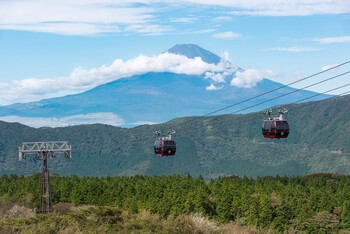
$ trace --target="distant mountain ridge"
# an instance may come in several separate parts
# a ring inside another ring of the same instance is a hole
[[[174,118],[188,116],[199,116],[276,88],[283,85],[268,79],[264,79],[251,88],[242,88],[231,86],[228,80],[215,85],[205,74],[197,75],[189,75],[166,72],[151,72],[120,79],[101,85],[92,89],[78,94],[41,100],[36,102],[0,106],[0,119],[10,122],[14,121],[37,127],[44,126],[63,126],[90,123],[104,123],[113,125],[130,127],[146,123],[155,123],[164,122]],[[219,63],[222,58],[198,46],[190,44],[183,45],[176,45],[168,50],[169,53],[181,54],[191,58],[200,56],[207,63]],[[275,105],[291,103],[316,94],[309,91],[302,90],[285,97],[273,100],[265,105],[261,105],[245,111],[257,111]],[[239,106],[235,109],[230,109],[220,114],[229,113],[240,108],[244,108],[295,90],[294,88],[287,87],[269,94],[258,98]],[[327,98],[327,95],[320,95],[319,99]],[[230,79],[236,74],[233,73]],[[234,69],[239,69],[232,65]]]
[[[41,172],[42,162],[30,156],[24,161],[18,161],[18,147],[22,142],[33,141],[67,140],[72,145],[73,157],[70,161],[63,157],[59,157],[49,161],[50,172],[65,175],[94,176],[135,175],[171,175],[176,174],[197,176],[201,175],[206,179],[233,175],[254,177],[258,176],[279,175],[302,175],[321,172],[350,174],[350,138],[345,136],[350,135],[350,95],[305,105],[301,104],[286,106],[291,111],[285,115],[290,125],[290,134],[288,138],[274,141],[264,139],[261,132],[261,126],[265,116],[259,113],[253,113],[241,115],[225,115],[209,117],[189,117],[175,119],[163,124],[151,125],[144,125],[128,129],[99,124],[74,126],[59,128],[32,128],[16,123],[8,123],[0,121],[0,174],[29,174]],[[176,130],[175,138],[177,145],[177,152],[175,157],[155,157],[153,151],[154,131],[159,130],[166,131],[172,129]]]

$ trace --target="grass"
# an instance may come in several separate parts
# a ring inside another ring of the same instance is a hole
[[[15,204],[10,208],[0,214],[0,233],[8,233],[6,234],[19,233],[29,234],[36,233],[40,234],[52,233],[65,234],[82,233],[86,234],[101,233],[169,233],[208,234],[215,233],[219,234],[238,233],[246,234],[259,233],[267,233],[257,230],[256,228],[244,227],[236,223],[221,224],[207,219],[198,214],[175,216],[171,216],[163,218],[156,214],[152,214],[144,209],[138,213],[134,214],[112,207],[84,206],[77,207],[70,204],[64,204],[62,203],[55,206],[55,212],[47,215],[37,214],[29,208]]]

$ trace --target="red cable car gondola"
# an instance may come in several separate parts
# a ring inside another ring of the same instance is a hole
[[[156,156],[162,156],[160,157],[167,156],[174,156],[176,152],[176,144],[174,140],[172,138],[172,134],[176,133],[175,132],[173,129],[171,132],[168,132],[168,136],[166,137],[160,137],[161,131],[158,131],[154,133],[157,135],[158,139],[155,140],[154,147],[154,152]]]
[[[280,139],[281,138],[287,138],[289,134],[289,126],[288,121],[283,119],[283,114],[287,112],[286,108],[285,110],[279,111],[279,117],[270,117],[268,119],[264,121],[262,128],[262,133],[265,139],[266,138],[274,139],[276,138]],[[271,116],[272,112],[273,111],[269,110],[264,112],[264,114],[269,114],[267,115]]]

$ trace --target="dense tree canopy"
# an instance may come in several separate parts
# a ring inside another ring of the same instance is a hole
[[[350,228],[350,176],[345,176],[333,174],[319,174],[302,177],[266,177],[254,179],[245,177],[224,177],[208,181],[204,181],[202,177],[194,178],[190,176],[163,176],[103,177],[105,178],[71,176],[67,177],[51,176],[52,197],[53,203],[66,202],[73,203],[78,205],[87,204],[102,206],[110,206],[126,210],[135,213],[144,209],[164,217],[171,215],[177,216],[182,214],[199,213],[204,216],[224,222],[233,221],[248,225],[266,229],[272,229],[278,232],[293,230],[303,230],[309,232],[317,231],[327,233]],[[40,174],[32,176],[0,176],[0,206],[10,201],[15,201],[27,206],[38,207],[40,196]]]

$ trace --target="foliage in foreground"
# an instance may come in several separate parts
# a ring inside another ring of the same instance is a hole
[[[221,224],[211,221],[199,215],[187,215],[175,216],[171,215],[166,218],[162,218],[156,214],[151,214],[144,210],[136,214],[132,214],[126,211],[111,207],[103,207],[89,206],[78,207],[70,206],[75,211],[70,211],[62,213],[54,213],[47,215],[38,214],[33,217],[23,217],[20,215],[13,217],[5,217],[1,222],[1,214],[0,217],[0,233],[5,233],[9,234],[16,233],[84,233],[185,233],[189,234],[196,233],[201,233],[205,234],[214,233],[222,234],[229,233],[255,233],[258,231],[253,228],[246,228],[234,223],[225,224]],[[19,210],[25,210],[26,208],[17,206]]]
[[[62,203],[72,203],[78,205],[86,205],[109,206],[122,210],[126,210],[131,214],[136,214],[143,210],[156,214],[161,218],[178,217],[182,215],[198,213],[207,218],[217,220],[223,223],[236,222],[248,226],[254,226],[262,230],[273,230],[277,232],[285,232],[296,230],[308,232],[327,233],[350,230],[350,176],[345,176],[330,174],[320,174],[303,177],[268,177],[253,179],[248,178],[230,177],[220,178],[207,182],[200,178],[173,176],[148,177],[144,176],[95,178],[91,177],[85,177],[81,178],[76,176],[51,178],[52,198],[54,204]],[[4,207],[8,204],[15,202],[27,206],[38,207],[40,190],[40,174],[30,177],[6,176],[0,177],[0,207]],[[115,214],[110,222],[114,222],[121,215]],[[173,232],[173,230],[163,229],[159,232]],[[54,218],[59,220],[65,218],[62,216]],[[57,225],[65,225],[58,221]],[[76,225],[85,220],[81,219]],[[43,223],[38,221],[39,226]],[[45,220],[52,216],[48,216]]]

